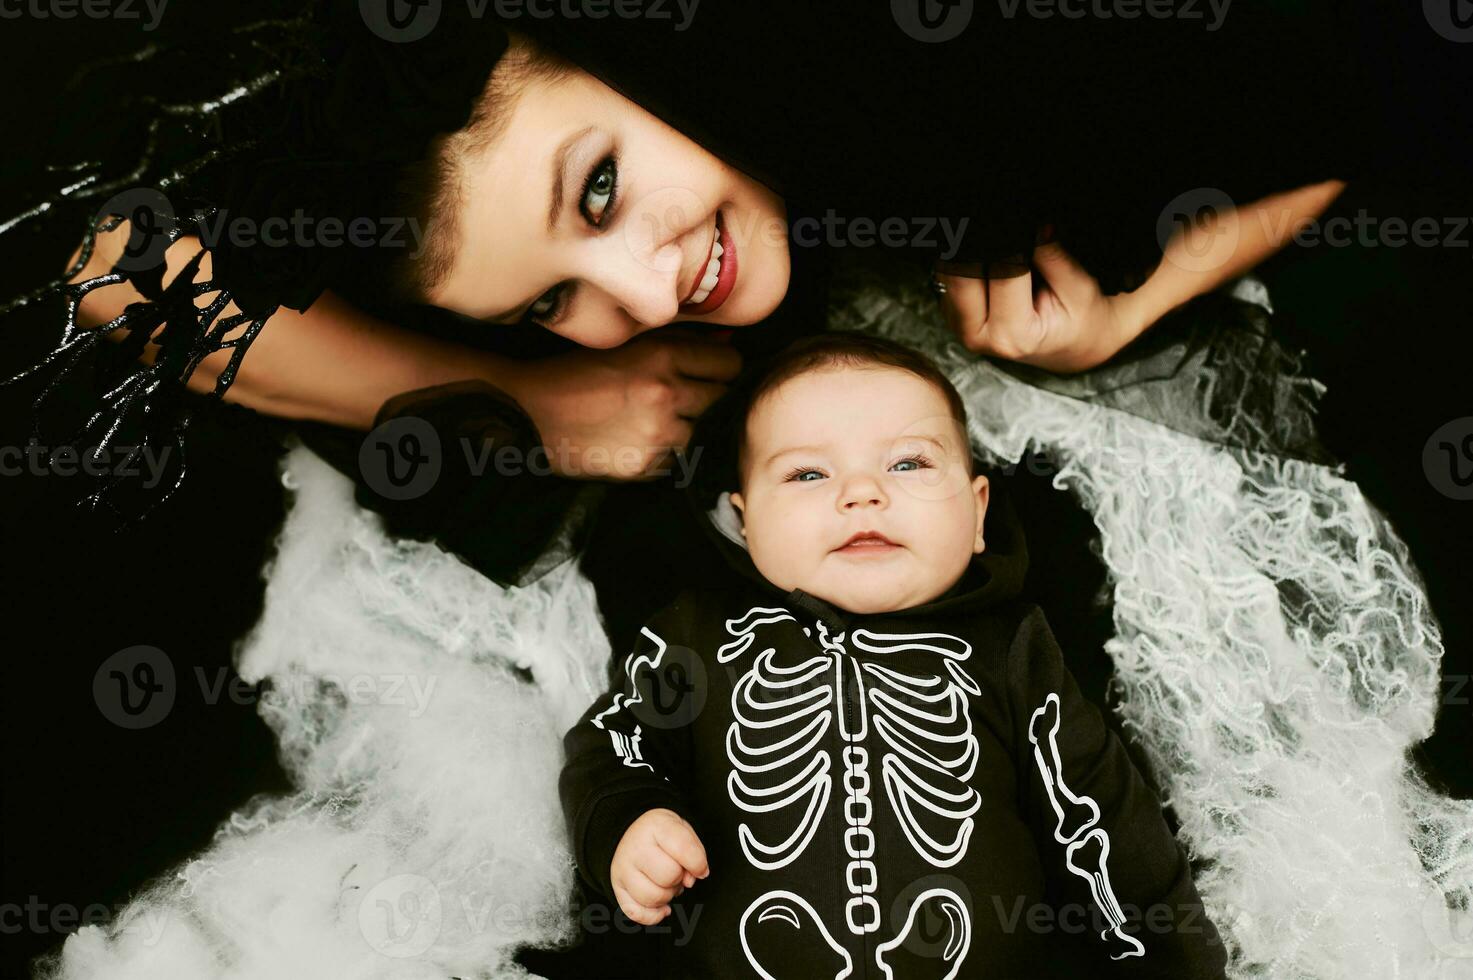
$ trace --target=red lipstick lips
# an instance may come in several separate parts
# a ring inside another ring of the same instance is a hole
[[[723,251],[717,283],[705,300],[698,304],[682,304],[681,310],[684,315],[698,316],[713,312],[723,304],[733,290],[738,270],[738,259],[736,247],[718,212],[716,222],[716,229]],[[696,280],[697,288],[705,275],[710,261],[709,256]]]

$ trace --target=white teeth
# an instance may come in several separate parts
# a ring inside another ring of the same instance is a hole
[[[718,283],[721,267],[720,258],[724,252],[717,234],[713,239],[711,255],[704,275],[696,290],[686,302],[690,305],[697,305],[705,301]]]

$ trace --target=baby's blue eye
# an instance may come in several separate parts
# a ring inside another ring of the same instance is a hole
[[[910,469],[903,469],[902,472],[908,472],[914,469],[927,468],[931,465],[929,460],[923,456],[917,455],[908,457],[898,461],[892,465],[892,469],[903,467],[910,467]]]
[[[821,478],[822,474],[815,470],[801,471],[792,478],[797,482],[814,482],[804,478],[811,476]]]

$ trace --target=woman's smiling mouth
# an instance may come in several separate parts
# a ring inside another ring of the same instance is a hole
[[[682,313],[689,315],[703,315],[713,312],[723,304],[734,288],[738,268],[736,247],[725,227],[718,210],[710,254],[698,277],[692,292],[681,304]]]

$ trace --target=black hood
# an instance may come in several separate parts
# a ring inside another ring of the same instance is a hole
[[[796,603],[843,627],[859,617],[799,590],[786,591],[768,581],[758,570],[739,534],[740,517],[724,495],[739,486],[736,464],[736,425],[746,395],[739,384],[699,420],[689,449],[691,479],[683,495],[696,522],[734,573],[778,600]],[[944,594],[925,604],[883,614],[888,617],[922,616],[936,613],[951,614],[990,607],[1017,597],[1022,589],[1028,566],[1027,542],[1013,505],[998,481],[992,481],[990,500],[984,524],[985,552],[974,556],[964,576]],[[974,471],[986,473],[974,457]]]

